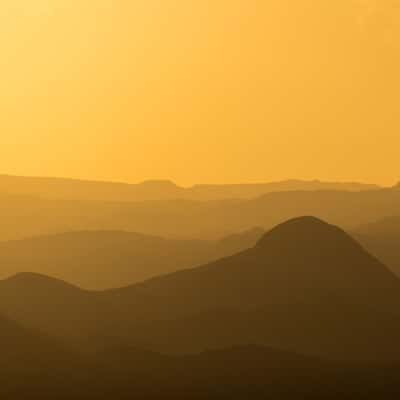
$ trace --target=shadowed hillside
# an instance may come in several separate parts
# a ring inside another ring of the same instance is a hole
[[[343,364],[334,363],[300,355],[257,346],[244,346],[215,351],[208,351],[197,355],[181,357],[168,357],[127,348],[110,348],[100,354],[88,355],[83,362],[81,355],[71,352],[68,362],[59,355],[57,359],[45,349],[45,354],[39,356],[49,364],[45,365],[35,363],[25,356],[17,361],[27,361],[27,365],[15,374],[8,368],[4,370],[0,379],[0,394],[9,400],[32,399],[108,399],[130,399],[137,396],[144,399],[191,399],[195,400],[218,399],[243,399],[250,395],[254,398],[277,398],[287,400],[300,396],[305,399],[378,399],[399,391],[392,368],[384,368],[377,366],[365,368]],[[31,351],[37,343],[35,342],[23,347]],[[9,349],[16,350],[15,346]]]
[[[175,351],[192,351],[207,347],[220,347],[224,342],[233,344],[252,341],[304,352],[339,358],[376,357],[399,357],[399,347],[396,335],[400,332],[399,315],[400,288],[398,279],[382,264],[365,252],[357,243],[341,230],[313,218],[299,218],[278,226],[264,236],[256,247],[234,256],[203,267],[174,274],[118,291],[118,299],[131,304],[130,311],[151,322],[147,328],[154,332],[163,332],[163,327],[169,331],[167,343],[163,336],[151,335],[144,328],[142,340],[150,346],[167,351],[173,347]],[[116,291],[106,294],[112,297],[117,295]],[[350,337],[347,332],[350,326],[353,333]],[[155,324],[154,320],[169,320]],[[383,334],[383,326],[388,327]]]
[[[88,232],[74,232],[17,241],[0,242],[0,276],[4,278],[22,272],[29,271],[52,276],[70,282],[87,289],[104,289],[124,286],[159,275],[202,264],[225,257],[254,246],[263,233],[262,229],[253,229],[242,233],[226,237],[218,241],[184,240],[170,240],[157,237],[125,232],[110,231]]]
[[[90,377],[84,372],[95,366],[94,361],[70,350],[48,336],[24,327],[6,318],[0,317],[0,350],[1,354],[0,361],[0,395],[6,399],[30,398],[39,400],[43,395],[66,399],[71,398],[77,393],[76,389],[80,387],[83,393],[89,394],[96,377],[96,372]]]
[[[1,311],[19,322],[56,336],[68,342],[101,347],[108,341],[170,353],[183,353],[243,344],[253,343],[336,359],[363,359],[400,360],[400,346],[398,340],[400,333],[400,281],[382,264],[367,253],[342,230],[310,216],[289,221],[266,233],[255,247],[238,254],[204,266],[171,274],[128,287],[101,292],[88,292],[39,275],[23,274],[0,283]]]

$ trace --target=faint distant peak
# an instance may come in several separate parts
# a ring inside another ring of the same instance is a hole
[[[177,184],[170,180],[146,180],[140,183],[141,186],[154,187],[170,188],[174,188],[179,189],[179,187]]]

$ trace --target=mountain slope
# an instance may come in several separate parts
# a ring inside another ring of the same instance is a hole
[[[0,350],[1,354],[0,361],[0,397],[8,399],[28,398],[37,399],[42,398],[46,394],[55,397],[65,399],[74,397],[76,388],[90,383],[85,371],[94,365],[91,361],[86,359],[52,338],[24,327],[4,317],[0,317]]]
[[[154,279],[135,286],[105,293],[109,300],[129,304],[128,311],[136,316],[136,321],[132,329],[143,345],[163,351],[195,351],[209,347],[219,347],[223,344],[256,343],[337,358],[351,358],[400,357],[400,347],[397,337],[400,332],[400,281],[382,264],[363,250],[354,240],[340,229],[326,224],[317,219],[308,217],[292,220],[275,228],[264,236],[254,248],[205,266]],[[137,327],[138,318],[147,321],[142,329]],[[162,334],[168,329],[168,337]]]
[[[393,368],[380,373],[378,368],[350,367],[344,364],[336,364],[314,358],[257,346],[241,346],[182,357],[167,357],[125,348],[120,351],[106,352],[89,357],[89,362],[73,365],[75,370],[67,369],[62,359],[48,358],[51,362],[43,367],[43,372],[30,376],[19,369],[19,376],[11,375],[9,369],[2,369],[0,380],[0,394],[8,400],[33,399],[115,399],[128,399],[138,396],[147,399],[191,399],[195,400],[216,399],[243,399],[250,395],[254,398],[268,398],[291,399],[298,396],[309,399],[329,399],[344,398],[359,399],[387,398],[382,396],[394,393],[398,386]],[[32,362],[31,369],[41,366]],[[22,364],[27,358],[18,360]]]
[[[353,236],[362,243],[364,247],[368,249],[373,254],[389,267],[395,273],[400,277],[400,217],[394,217],[388,217],[373,223],[366,224],[353,231]]]
[[[118,290],[119,296],[135,294],[148,296],[151,301],[166,302],[165,307],[176,301],[172,310],[190,308],[199,302],[199,307],[196,311],[203,311],[207,302],[212,306],[250,305],[295,302],[303,300],[307,301],[312,296],[338,296],[362,303],[375,294],[380,297],[374,302],[377,308],[380,304],[386,308],[400,299],[400,282],[386,267],[367,253],[352,238],[339,228],[327,224],[313,217],[305,217],[291,220],[278,226],[263,236],[255,247],[233,256],[202,267],[183,271],[151,280],[134,286]],[[183,291],[179,294],[186,301],[181,303],[177,291]],[[202,298],[201,293],[207,293],[207,299]]]
[[[311,216],[288,221],[265,234],[254,248],[204,266],[160,277],[129,287],[99,292],[87,292],[45,277],[26,275],[0,282],[0,311],[16,320],[66,340],[93,346],[108,342],[172,353],[185,353],[252,343],[308,354],[336,359],[367,360],[400,360],[400,281],[382,264],[363,250],[361,246],[343,231]]]
[[[295,396],[310,399],[334,399],[338,398],[365,399],[383,399],[399,390],[397,369],[395,365],[383,366],[379,365],[369,366],[340,364],[298,354],[257,346],[237,346],[180,357],[169,357],[122,346],[104,346],[97,352],[80,354],[62,347],[51,339],[23,328],[0,316],[0,350],[2,354],[0,361],[0,395],[8,400],[33,399],[108,399],[112,398],[127,399],[137,396],[148,399],[242,399],[251,395],[256,398],[268,398],[272,396],[282,399],[291,399]]]
[[[121,231],[75,232],[40,237],[16,241],[0,242],[0,279],[22,272],[29,271],[51,276],[73,283],[81,287],[97,290],[124,286],[159,275],[203,264],[235,253],[253,246],[264,232],[260,229],[255,229],[231,236],[218,241],[186,240],[172,240]]]

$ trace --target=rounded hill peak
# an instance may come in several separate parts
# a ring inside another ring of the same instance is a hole
[[[329,224],[318,218],[311,216],[305,216],[292,219],[277,226],[265,234],[259,241],[257,245],[258,248],[268,247],[273,244],[280,244],[283,246],[289,246],[300,250],[305,247],[310,248],[317,248],[321,246],[325,243],[334,246],[340,243],[354,243],[353,239],[346,233],[338,227]]]
[[[0,285],[2,289],[7,288],[16,292],[24,293],[24,295],[35,293],[41,293],[41,295],[50,291],[62,293],[64,290],[80,291],[80,289],[64,281],[41,274],[32,272],[20,272],[6,279],[0,281]]]
[[[309,215],[311,216],[302,216],[294,218],[291,219],[277,226],[282,228],[285,227],[294,226],[301,227],[299,226],[308,227],[312,227],[312,226],[316,227],[316,226],[328,228],[333,226],[317,217],[313,216]]]

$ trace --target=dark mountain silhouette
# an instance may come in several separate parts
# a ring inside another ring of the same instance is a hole
[[[392,394],[398,387],[393,367],[383,373],[381,365],[367,368],[334,363],[302,355],[251,345],[229,348],[180,357],[169,357],[127,347],[104,346],[97,352],[79,352],[71,348],[67,349],[48,337],[24,328],[5,318],[0,317],[0,344],[1,358],[0,395],[7,400],[36,399],[128,399],[139,395],[143,398],[158,399],[241,399],[250,393],[257,398],[272,396],[288,399],[298,396],[315,399],[333,399],[343,395],[356,396]]]
[[[2,221],[0,228],[0,240],[14,239],[70,231],[93,230],[120,230],[172,238],[217,239],[233,233],[247,230],[257,226],[268,229],[288,219],[304,215],[313,215],[349,230],[370,222],[387,216],[400,214],[400,191],[396,189],[386,189],[357,192],[341,191],[304,191],[276,192],[251,200],[231,200],[211,201],[171,200],[161,201],[127,202],[75,201],[41,199],[40,197],[0,195],[0,217]]]
[[[263,233],[262,229],[253,229],[242,233],[233,235],[218,241],[186,240],[170,240],[157,237],[125,232],[110,231],[88,232],[72,232],[17,241],[0,242],[0,275],[2,279],[20,272],[29,271],[52,276],[70,282],[87,289],[105,289],[115,287],[121,287],[159,275],[202,264],[234,254],[240,251],[254,246]]]
[[[88,292],[49,278],[32,274],[22,274],[0,283],[1,313],[25,325],[42,331],[74,344],[101,348],[106,343],[120,344],[170,353],[184,353],[251,343],[308,354],[337,359],[400,360],[400,281],[382,264],[363,250],[361,246],[343,231],[312,217],[303,217],[286,222],[265,234],[254,248],[204,266],[160,277],[129,287],[101,292]]]
[[[0,397],[7,399],[18,399],[25,398],[40,399],[45,394],[54,396],[58,398],[73,398],[77,387],[92,386],[96,375],[89,379],[86,372],[95,365],[94,360],[87,359],[65,347],[52,338],[24,327],[4,317],[0,317],[0,368],[1,372],[0,379]]]
[[[298,218],[279,226],[264,236],[256,247],[229,258],[198,268],[159,278],[116,292],[110,291],[107,295],[116,296],[126,304],[131,304],[128,310],[139,318],[149,321],[141,340],[150,347],[165,351],[194,351],[206,347],[220,347],[222,343],[234,344],[252,341],[273,346],[332,357],[399,357],[400,347],[396,338],[399,331],[399,313],[400,291],[399,280],[382,264],[363,250],[354,240],[340,229],[326,224],[316,218]],[[160,332],[169,331],[167,343],[163,334],[150,334],[147,332]],[[382,333],[383,325],[389,328]],[[347,334],[351,326],[352,336]],[[169,321],[153,323],[165,319]]]
[[[312,399],[380,399],[395,395],[399,389],[393,367],[387,370],[377,366],[368,368],[341,364],[335,364],[314,358],[257,346],[243,346],[214,351],[209,351],[196,355],[180,357],[168,357],[126,348],[119,350],[115,348],[90,356],[83,362],[66,362],[61,358],[55,359],[46,352],[43,358],[51,362],[43,367],[41,373],[37,373],[32,376],[20,370],[18,376],[11,374],[9,369],[2,370],[0,393],[7,400],[34,399],[128,399],[138,396],[145,399],[243,399],[250,395],[254,398],[278,398],[288,400],[297,397]],[[32,362],[27,369],[39,368],[40,364]],[[78,355],[72,352],[71,359],[80,359]]]
[[[285,289],[296,302],[304,297],[304,289],[317,291],[317,295],[328,295],[333,294],[341,297],[348,296],[354,300],[357,295],[361,296],[361,288],[364,292],[363,296],[369,297],[371,293],[367,286],[376,289],[386,288],[386,296],[393,295],[385,304],[386,308],[394,300],[399,298],[396,292],[399,282],[385,267],[367,253],[343,231],[312,217],[304,217],[291,220],[278,226],[263,236],[254,248],[233,256],[199,268],[184,271],[145,282],[119,291],[127,293],[137,288],[149,294],[153,291],[157,292],[157,299],[161,298],[157,287],[170,284],[176,294],[176,288],[188,289],[191,293],[185,293],[185,303],[180,302],[183,308],[188,307],[191,300],[196,301],[200,299],[203,308],[205,300],[189,287],[189,283],[193,283],[198,291],[211,294],[217,282],[221,289],[230,289],[232,298],[227,299],[227,305],[232,306],[235,302],[242,306],[245,302],[255,305],[259,301],[262,305],[265,300],[265,292],[268,292],[268,303],[272,302],[278,304],[282,301],[287,302],[286,295],[281,289]],[[223,306],[224,296],[218,299],[219,306]],[[284,287],[277,287],[275,283],[279,283]],[[355,287],[359,280],[360,288]],[[367,299],[362,297],[360,303]],[[210,302],[217,300],[209,298]],[[235,294],[234,289],[240,290]],[[271,296],[278,296],[274,300]],[[203,311],[200,307],[197,311]]]
[[[63,200],[138,201],[184,199],[210,201],[230,198],[243,199],[250,199],[270,192],[300,190],[347,190],[352,191],[375,190],[380,186],[353,182],[348,183],[312,181],[290,180],[279,182],[252,184],[210,185],[196,185],[188,188],[180,187],[171,181],[163,180],[152,180],[134,184],[55,178],[23,177],[4,175],[0,175],[0,193],[12,195],[31,195],[49,199]]]
[[[362,243],[364,247],[378,258],[394,272],[400,277],[400,216],[394,216],[385,218],[376,222],[364,225],[355,230],[353,236]]]
[[[78,342],[81,348],[85,348],[90,340],[96,335],[103,323],[108,317],[108,310],[107,305],[97,299],[97,293],[82,290],[66,282],[35,273],[21,273],[0,282],[0,291],[3,303],[0,309],[4,310],[4,315],[35,331],[40,332],[69,344]]]

